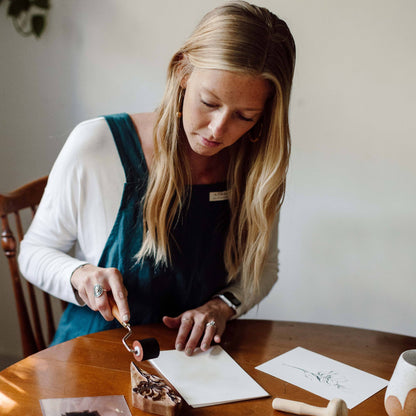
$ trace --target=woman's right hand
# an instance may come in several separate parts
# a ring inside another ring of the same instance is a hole
[[[110,302],[108,297],[112,296],[118,308],[120,316],[124,322],[130,321],[130,314],[127,299],[127,290],[124,285],[121,273],[116,268],[103,268],[94,266],[90,264],[87,264],[75,270],[71,277],[71,283],[74,289],[77,290],[79,296],[85,303],[89,307],[95,311],[99,311],[106,321],[110,321],[114,319]],[[100,297],[96,297],[94,287],[99,284],[104,290]]]

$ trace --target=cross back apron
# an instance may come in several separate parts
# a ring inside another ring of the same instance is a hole
[[[150,257],[138,263],[134,257],[142,245],[143,223],[142,198],[146,190],[148,179],[148,170],[138,136],[129,114],[123,113],[105,117],[113,136],[126,177],[121,203],[116,219],[101,256],[98,267],[116,267],[123,275],[123,282],[127,289],[132,325],[161,322],[163,316],[176,316],[185,311],[200,306],[226,285],[226,271],[223,259],[225,237],[228,229],[230,213],[225,183],[192,186],[189,208],[178,216],[171,238],[172,266],[156,266]],[[119,327],[119,323],[115,320],[108,322],[98,312],[92,311],[88,306],[80,307],[74,304],[69,304],[62,316],[52,345],[86,334]]]

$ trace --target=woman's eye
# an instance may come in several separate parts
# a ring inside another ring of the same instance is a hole
[[[215,104],[207,102],[203,100],[201,100],[201,103],[207,107],[211,108],[215,108],[216,106]]]
[[[238,114],[238,116],[241,120],[249,122],[253,122],[254,120],[252,118],[248,118],[242,115],[243,114]]]
[[[217,104],[206,101],[201,99],[201,103],[205,106],[209,108],[217,108],[218,106]],[[246,117],[242,114],[240,113],[236,113],[237,117],[241,120],[248,122],[252,122],[255,120],[252,118]]]

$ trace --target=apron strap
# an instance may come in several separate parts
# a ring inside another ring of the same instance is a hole
[[[138,178],[147,179],[148,171],[144,155],[141,147],[140,140],[130,116],[126,113],[104,116],[107,122],[114,138],[116,145],[124,170],[127,182],[134,182],[138,180]]]

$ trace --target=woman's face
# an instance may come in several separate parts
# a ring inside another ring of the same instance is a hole
[[[183,81],[182,86],[186,88],[182,111],[184,128],[191,150],[201,156],[212,156],[233,144],[254,126],[262,114],[270,89],[268,82],[261,77],[241,74],[222,70],[206,69],[194,69],[190,76]]]

